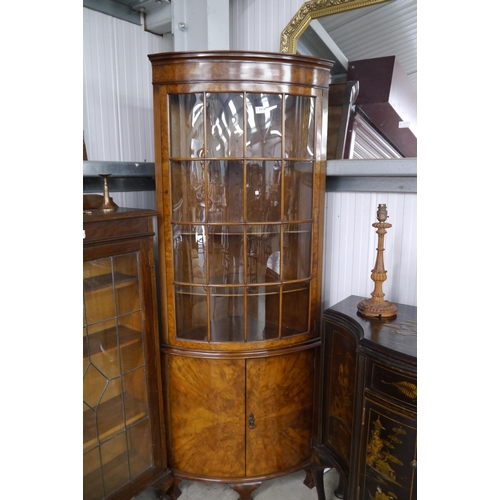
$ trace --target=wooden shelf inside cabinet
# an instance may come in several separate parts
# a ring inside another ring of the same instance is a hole
[[[142,335],[140,331],[135,330],[123,325],[119,325],[118,328],[112,327],[92,334],[88,336],[88,344],[84,337],[83,344],[83,357],[84,359],[96,354],[109,351],[118,348],[118,338],[120,339],[119,343],[120,349],[134,344],[142,342]]]
[[[114,272],[114,282],[113,279],[113,275],[109,273],[92,277],[86,278],[83,281],[83,289],[85,293],[97,291],[114,286],[116,288],[129,285],[137,282],[137,277],[118,272]]]
[[[104,441],[111,436],[115,435],[139,421],[147,415],[146,403],[127,393],[124,393],[100,404],[99,409],[99,426],[98,430],[100,443]],[[91,408],[83,412],[83,430],[84,452],[88,451],[98,444],[96,433],[96,414]],[[135,413],[124,420],[124,408],[135,408]]]

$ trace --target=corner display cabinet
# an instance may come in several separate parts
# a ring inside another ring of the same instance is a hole
[[[364,297],[350,296],[324,312],[321,372],[322,385],[321,390],[320,433],[315,438],[312,472],[317,487],[318,499],[325,500],[323,473],[325,467],[335,467],[339,473],[340,483],[336,496],[345,500],[416,500],[417,478],[417,307],[398,304],[397,317],[390,319],[368,318],[358,315],[357,305]]]
[[[159,348],[153,251],[152,242],[153,238],[152,223],[155,211],[120,208],[109,213],[96,209],[84,211],[83,268],[83,500],[127,500],[154,483],[166,489],[173,482],[166,463],[163,410],[161,406]]]
[[[326,165],[327,103],[330,61],[294,55],[219,51],[191,53],[167,53],[150,55],[154,89],[157,200],[159,216],[159,243],[163,328],[162,337],[169,458],[175,481],[168,494],[175,499],[180,495],[179,483],[184,479],[227,483],[246,500],[263,480],[309,468],[313,425],[314,368],[319,346],[323,208]]]

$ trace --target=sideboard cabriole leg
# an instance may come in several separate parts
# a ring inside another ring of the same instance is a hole
[[[311,465],[311,469],[312,477],[316,486],[318,500],[326,500],[324,486],[324,480],[323,476],[325,467],[313,462]]]

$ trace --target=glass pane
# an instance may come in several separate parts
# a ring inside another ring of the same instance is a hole
[[[206,284],[206,230],[205,226],[199,225],[176,225],[173,227],[174,239],[173,245],[174,251],[174,279],[179,282],[198,284]]]
[[[131,477],[133,478],[138,475],[152,465],[151,448],[151,438],[149,426],[149,419],[146,419],[127,430],[127,437],[129,445],[130,455],[130,467]]]
[[[207,120],[207,157],[243,157],[243,98],[242,94],[234,93],[207,93],[206,98]]]
[[[210,302],[211,340],[214,342],[229,342],[233,341],[240,342],[244,341],[244,289],[240,287],[233,288],[217,287],[210,290]]]
[[[280,225],[274,225],[270,224],[260,225],[254,224],[247,227],[247,283],[254,283],[275,282],[280,280]]]
[[[208,242],[210,279],[210,284],[233,284],[244,283],[244,259],[243,228],[240,226],[211,226],[209,229],[209,238]]]
[[[83,378],[83,401],[91,408],[96,408],[106,387],[107,381],[108,379],[91,364],[86,371]]]
[[[139,289],[138,271],[137,264],[137,253],[132,253],[113,257],[113,261],[114,271],[113,275],[116,292],[116,303],[117,315],[123,315],[141,309],[141,297]]]
[[[97,408],[97,423],[99,435],[99,439],[101,443],[120,432],[124,431],[123,406],[120,379],[118,378],[113,380],[109,381]]]
[[[177,158],[203,157],[204,140],[203,137],[203,111],[204,109],[202,93],[169,95],[171,150],[170,157]]]
[[[307,278],[310,276],[311,260],[311,223],[305,223],[303,224],[293,224],[285,225],[284,232],[283,280],[291,280]]]
[[[116,320],[114,319],[109,321],[88,326],[88,331],[89,335],[88,340],[89,358],[92,364],[106,377],[110,379],[114,378],[120,375],[118,344],[118,340]]]
[[[83,455],[83,498],[86,500],[101,500],[104,496],[100,459],[100,452],[99,448],[96,448]]]
[[[246,158],[282,158],[282,96],[278,94],[266,94],[248,93],[246,98],[247,116],[247,129]]]
[[[283,286],[282,313],[282,337],[308,332],[309,319],[308,315],[309,311],[309,283],[295,283]]]
[[[171,161],[172,221],[177,222],[204,222],[206,218],[206,209],[205,190],[204,167],[205,163],[202,161],[189,161],[177,162]]]
[[[281,161],[260,161],[258,162],[247,163],[247,220],[251,222],[276,221],[281,221]]]
[[[207,296],[206,289],[202,287],[176,286],[175,291],[176,317],[176,332],[178,338],[203,341],[207,341],[208,330],[207,315]]]
[[[147,417],[146,381],[144,368],[139,368],[122,376],[124,409],[125,413],[125,422],[127,428],[139,421]]]
[[[314,158],[314,109],[315,99],[312,97],[285,95],[285,156],[291,158]]]
[[[208,222],[243,222],[243,189],[244,181],[242,161],[210,161],[208,169]]]
[[[284,212],[284,219],[289,221],[308,220],[312,219],[313,174],[313,162],[294,162],[290,161],[285,163],[285,189]]]
[[[270,286],[257,286],[248,288],[247,301],[248,308],[247,319],[247,337],[248,341],[259,341],[279,338],[279,322],[280,300],[279,286],[275,285]]]
[[[118,318],[118,327],[120,351],[121,369],[121,373],[125,373],[144,365],[144,357],[143,346],[141,314],[138,312]]]
[[[128,458],[125,433],[122,433],[112,439],[101,445],[101,454],[103,465],[103,473],[105,494],[108,495],[122,486],[129,481]]]
[[[84,454],[89,451],[97,447],[99,443],[98,439],[96,414],[94,410],[89,408],[89,407],[84,401],[83,408],[83,450]]]
[[[115,312],[114,295],[112,285],[112,268],[111,257],[84,262],[83,267],[83,285],[86,321],[89,324],[101,321],[115,317]]]

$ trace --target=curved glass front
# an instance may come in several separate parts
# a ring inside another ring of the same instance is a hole
[[[285,93],[215,92],[169,95],[168,107],[171,151],[169,159],[171,188],[174,288],[176,319],[176,335],[178,339],[206,342],[250,342],[276,339],[307,333],[309,328],[313,211],[313,177],[315,166],[315,97],[291,95]]]

